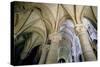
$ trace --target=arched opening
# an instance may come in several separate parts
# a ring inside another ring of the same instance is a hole
[[[67,48],[66,54],[63,55],[66,55],[66,61],[67,59],[71,60],[73,58],[68,57],[72,55],[69,54],[73,53],[70,51],[72,51],[72,47],[73,39],[74,25],[72,20],[70,19],[68,19],[64,22],[63,23],[60,27],[60,32],[62,36],[62,41],[63,43],[61,44],[64,44],[60,46],[62,47],[62,46]],[[62,59],[61,62],[63,61]],[[70,62],[72,61],[67,61]]]
[[[69,57],[69,61],[70,60],[69,62],[78,62],[80,60],[78,59],[77,59],[80,53],[82,53],[82,51],[80,41],[78,36],[76,35],[74,27],[75,27],[74,24],[74,22],[70,19],[68,19],[64,22],[63,23],[60,27],[60,32],[62,35],[62,39],[65,40],[68,50],[69,49],[69,53],[71,57]],[[61,44],[61,46],[62,46],[62,45]],[[71,47],[69,47],[69,46],[70,46]]]
[[[65,59],[61,58],[58,60],[58,63],[65,63],[66,62]]]
[[[97,42],[97,32],[95,26],[93,25],[93,21],[92,23],[88,18],[83,17],[82,20],[83,23],[89,35],[90,39],[92,42],[95,41]],[[96,27],[97,27],[97,26],[96,25]]]
[[[83,61],[82,56],[83,55],[79,54],[79,61],[82,62]]]
[[[85,16],[86,17],[82,17],[82,19],[87,19],[93,26],[97,31],[97,24],[94,22],[89,18]],[[96,22],[97,22],[97,21],[96,20]]]
[[[72,62],[76,62],[74,60],[74,56],[72,56]]]
[[[14,61],[15,65],[19,65],[21,62],[20,56],[22,51],[23,51],[25,44],[26,40],[27,40],[31,37],[32,33],[30,32],[26,32],[22,33],[16,37],[14,41],[15,48],[14,51],[15,51],[14,55],[15,53],[14,58],[15,60]]]
[[[39,54],[39,50],[40,46],[36,46],[36,47],[32,49],[28,56],[23,60],[22,60],[20,64],[23,65],[29,65],[34,64],[38,64],[40,59],[41,54]]]

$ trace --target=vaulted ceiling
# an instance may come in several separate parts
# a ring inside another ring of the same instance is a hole
[[[15,2],[14,9],[14,36],[15,39],[20,35],[26,32],[31,33],[32,31],[32,37],[31,35],[30,41],[28,41],[26,46],[24,48],[23,52],[27,51],[27,52],[31,51],[31,49],[38,45],[43,45],[47,42],[48,38],[48,35],[54,32],[60,31],[59,30],[59,28],[62,23],[66,20],[68,19],[72,19],[74,23],[74,24],[81,23],[82,23],[81,19],[83,18],[81,17],[85,17],[91,20],[92,22],[93,20],[93,23],[97,24],[97,8],[95,6],[91,6],[75,5],[60,4],[56,4],[40,3],[31,3],[19,2]]]

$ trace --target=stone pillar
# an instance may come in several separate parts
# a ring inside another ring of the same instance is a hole
[[[58,60],[59,62],[62,58],[63,60],[62,64],[63,63],[68,62],[69,56],[70,55],[69,52],[68,47],[64,46],[65,47],[60,47],[59,50],[59,55]],[[63,45],[62,43],[61,45]]]
[[[89,37],[87,32],[83,24],[76,24],[75,27],[76,32],[79,37],[81,45],[82,51],[84,58],[85,61],[95,61],[96,59],[95,54],[93,52],[92,48],[90,44],[89,40],[88,36]]]
[[[44,45],[42,48],[42,52],[41,57],[39,63],[40,64],[45,64],[48,52],[49,48],[49,45]]]
[[[51,41],[50,49],[48,55],[46,62],[46,64],[55,63],[57,63],[58,55],[58,51],[59,41],[61,40],[61,36],[60,33],[55,32],[55,33],[49,35],[49,38]]]

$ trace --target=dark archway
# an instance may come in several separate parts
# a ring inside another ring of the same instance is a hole
[[[66,62],[65,59],[61,58],[58,60],[58,63],[65,63]]]
[[[38,64],[39,60],[40,60],[40,56],[36,57],[38,53],[39,47],[41,46],[36,46],[36,47],[32,49],[29,55],[23,60],[22,61],[20,65],[27,65]]]
[[[82,62],[83,60],[82,59],[82,55],[80,53],[79,57],[79,61]]]

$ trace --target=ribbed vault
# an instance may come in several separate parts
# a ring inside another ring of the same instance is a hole
[[[42,53],[43,53],[44,46],[46,46],[46,49],[49,51],[50,48],[45,45],[50,45],[52,41],[52,40],[49,39],[49,37],[52,33],[59,32],[60,28],[67,19],[71,19],[72,20],[74,25],[78,24],[82,24],[83,22],[82,23],[82,18],[84,17],[91,20],[93,24],[96,24],[97,26],[97,8],[94,6],[90,6],[74,5],[58,4],[39,3],[33,3],[29,2],[31,3],[21,2],[15,2],[14,9],[14,38],[15,44],[13,44],[17,47],[23,46],[24,47],[20,49],[22,50],[20,54],[21,59],[19,60],[22,60],[26,58],[30,53],[32,49],[33,49],[37,46],[41,46],[40,49],[41,47],[41,52],[42,52],[39,57],[42,57]],[[21,41],[19,40],[21,40],[26,43],[24,43],[19,45],[20,42],[21,44]],[[46,60],[42,63],[46,63],[46,61],[49,61],[45,59]]]

